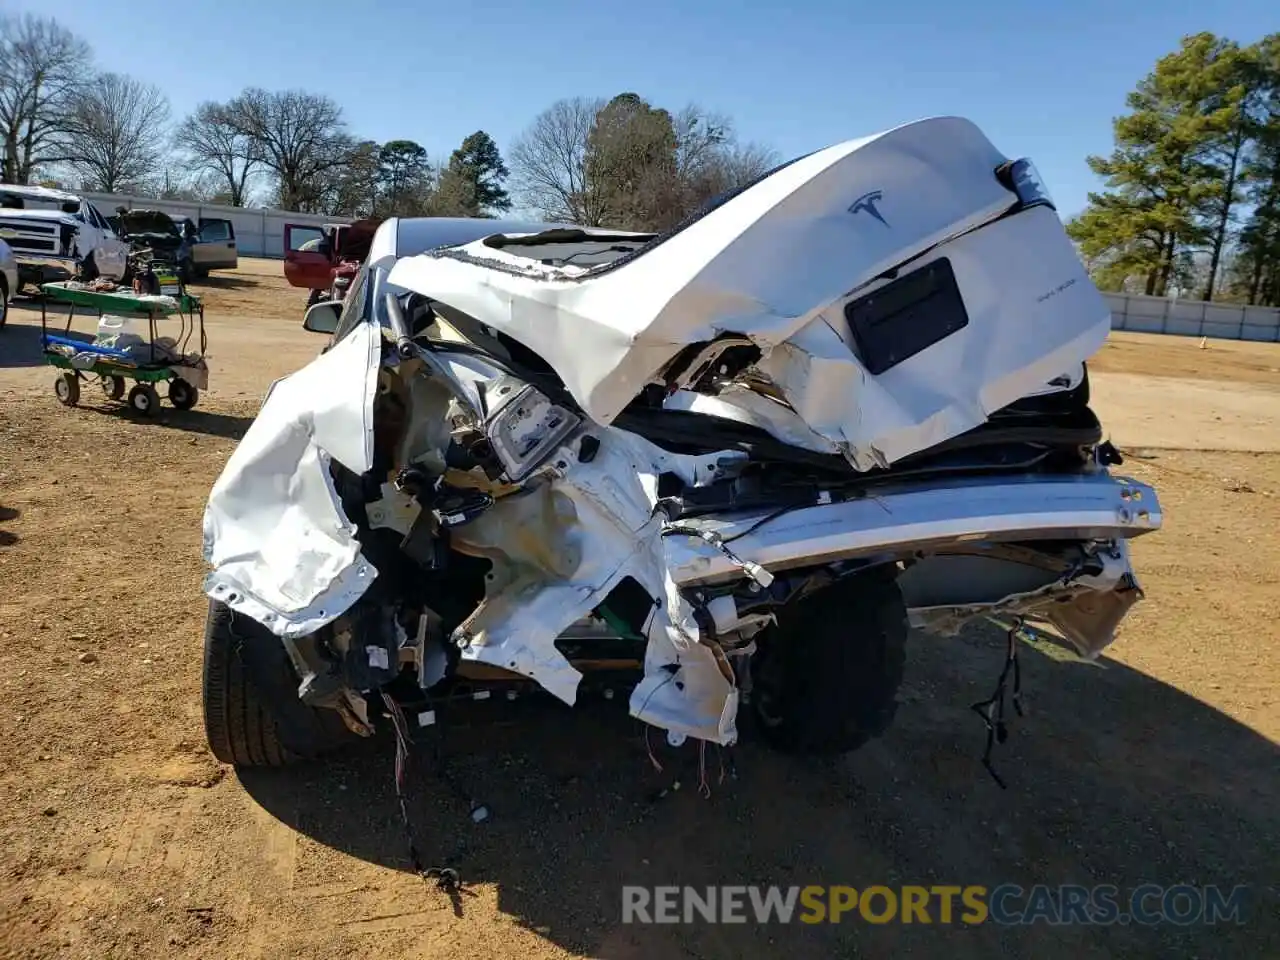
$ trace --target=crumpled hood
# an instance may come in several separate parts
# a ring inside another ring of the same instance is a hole
[[[129,235],[153,234],[166,236],[179,237],[180,232],[175,221],[166,214],[160,211],[135,209],[122,212],[117,215],[125,232]]]
[[[608,424],[685,349],[725,335],[745,336],[763,352],[757,368],[784,397],[790,433],[813,431],[861,470],[893,462],[981,424],[990,412],[1036,390],[1099,349],[1110,327],[1109,310],[1086,274],[1053,209],[1039,206],[1007,217],[1018,199],[994,175],[1006,159],[970,121],[951,117],[925,120],[819,151],[783,167],[683,229],[611,265],[592,268],[550,264],[482,241],[404,259],[391,270],[390,283],[439,300],[514,338],[549,362],[591,419]],[[967,325],[888,370],[872,373],[844,310],[904,275],[946,258],[967,311]]]

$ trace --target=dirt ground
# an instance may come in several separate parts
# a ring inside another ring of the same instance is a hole
[[[1001,792],[979,765],[984,732],[968,705],[987,696],[1002,661],[1002,639],[980,630],[947,642],[914,635],[901,711],[886,737],[838,763],[794,762],[747,745],[734,751],[737,774],[698,796],[694,755],[670,752],[663,774],[652,770],[635,727],[620,711],[519,702],[510,722],[451,731],[446,743],[454,785],[491,807],[491,820],[473,824],[465,800],[423,763],[414,768],[412,807],[424,860],[458,868],[465,890],[452,898],[412,873],[394,800],[389,748],[280,773],[239,774],[216,763],[205,749],[200,706],[201,576],[200,519],[206,493],[271,380],[307,362],[321,342],[299,328],[304,295],[283,285],[277,263],[252,261],[206,285],[212,386],[196,410],[142,422],[89,395],[78,409],[61,408],[51,393],[52,370],[39,364],[39,311],[15,309],[0,345],[0,957],[320,958],[783,957],[1255,957],[1275,954],[1280,938],[1280,655],[1280,346],[1117,335],[1093,363],[1096,404],[1116,441],[1133,453],[1123,469],[1159,489],[1166,528],[1135,543],[1134,559],[1147,594],[1103,659],[1090,665],[1027,649],[1022,680],[1029,708],[996,758],[1010,789]],[[1249,884],[1254,900],[1244,926],[976,927],[957,925],[627,926],[620,922],[621,884],[1005,884]],[[655,790],[679,777],[685,788],[655,801]]]

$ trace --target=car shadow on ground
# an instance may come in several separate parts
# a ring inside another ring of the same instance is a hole
[[[18,368],[39,366],[44,364],[41,336],[40,313],[39,306],[30,300],[21,301],[16,300],[11,303],[5,327],[0,330],[0,368]]]
[[[839,761],[795,760],[746,744],[731,752],[736,770],[721,781],[720,755],[707,750],[710,798],[700,796],[698,752],[692,745],[657,753],[664,771],[656,772],[635,724],[616,708],[525,706],[502,725],[455,729],[445,735],[450,786],[422,751],[414,755],[410,805],[425,865],[454,866],[465,884],[496,883],[499,909],[561,947],[603,958],[919,955],[948,957],[1253,956],[1280,937],[1274,858],[1280,838],[1280,747],[1199,700],[1111,660],[1088,664],[1022,648],[1023,688],[1028,709],[994,759],[1009,788],[1003,791],[980,766],[985,730],[968,705],[988,697],[1004,658],[1004,637],[977,629],[948,642],[916,635],[897,721],[886,737]],[[871,924],[854,914],[837,924],[622,925],[621,886],[656,885],[955,885],[1116,884],[1121,902],[1141,883],[1250,886],[1244,925],[1070,926],[942,923],[936,905],[930,922]],[[271,814],[313,840],[374,863],[412,870],[394,793],[390,744],[373,743],[353,757],[284,771],[241,771],[244,788]],[[489,807],[491,819],[472,822],[472,799]],[[468,910],[465,891],[452,897],[455,913]]]

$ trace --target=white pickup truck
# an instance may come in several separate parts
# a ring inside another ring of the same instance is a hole
[[[117,281],[125,277],[130,245],[119,237],[102,213],[88,200],[71,193],[35,186],[0,184],[0,237],[12,250],[17,261],[19,285],[43,283],[77,277],[90,280],[100,275]]]

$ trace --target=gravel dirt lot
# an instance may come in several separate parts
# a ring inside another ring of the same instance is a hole
[[[493,810],[489,822],[473,825],[465,802],[424,763],[414,768],[413,808],[425,860],[458,868],[465,890],[451,897],[413,874],[394,801],[389,744],[324,765],[250,776],[219,766],[205,749],[200,707],[201,595],[200,517],[206,493],[271,380],[304,364],[322,344],[299,327],[304,295],[283,285],[278,262],[250,261],[206,284],[212,387],[196,410],[142,422],[89,395],[79,409],[61,408],[52,394],[53,371],[39,364],[39,313],[17,308],[0,340],[0,956],[237,958],[722,957],[1236,957],[1274,956],[1280,937],[1280,655],[1280,346],[1117,335],[1093,363],[1096,403],[1134,476],[1159,488],[1166,529],[1135,544],[1135,560],[1147,594],[1103,659],[1088,665],[1029,648],[1022,658],[1028,711],[996,759],[1010,789],[1001,792],[979,765],[984,731],[967,706],[987,695],[1001,664],[1003,639],[981,630],[947,642],[915,636],[899,719],[886,737],[838,763],[794,762],[748,746],[735,751],[737,772],[704,800],[692,786],[696,754],[671,753],[662,775],[650,767],[636,728],[621,712],[519,703],[509,722],[457,730],[446,741],[454,781]],[[1000,884],[1250,884],[1254,901],[1244,926],[981,927],[942,924],[634,927],[620,924],[620,884]],[[687,787],[654,801],[655,790],[679,777]]]

